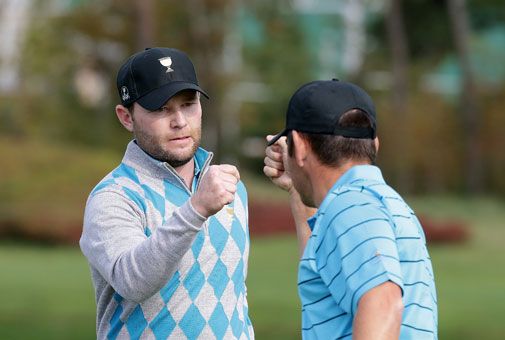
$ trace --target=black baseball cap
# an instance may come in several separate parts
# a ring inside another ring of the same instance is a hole
[[[117,77],[117,86],[121,102],[125,106],[131,105],[132,103],[137,102],[143,107],[148,110],[157,110],[176,94],[181,91],[190,89],[198,91],[208,98],[208,96],[199,86],[195,70],[193,64],[187,55],[182,51],[172,48],[154,47],[156,48],[148,48],[135,54],[128,58],[124,64],[119,69]]]
[[[362,89],[356,85],[351,83],[334,79],[332,80],[321,80],[313,81],[303,85],[294,93],[289,102],[286,117],[286,128],[269,141],[267,145],[272,145],[280,138],[287,135],[289,130],[294,130],[306,133],[336,135],[352,138],[369,139],[374,139],[376,135],[376,114],[374,105],[370,96]],[[343,114],[352,109],[359,109],[368,114],[372,122],[372,126],[368,128],[354,127],[343,127],[338,124],[339,119]]]

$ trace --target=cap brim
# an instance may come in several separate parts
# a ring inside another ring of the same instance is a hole
[[[145,95],[136,101],[144,108],[151,111],[156,110],[163,106],[168,100],[178,93],[185,90],[193,90],[197,91],[201,93],[208,99],[209,97],[206,92],[202,90],[199,86],[193,83],[183,82],[174,82],[161,87],[154,90]]]
[[[281,132],[273,137],[267,144],[267,146],[270,146],[274,144],[282,137],[287,135],[288,131],[288,129],[286,129]]]

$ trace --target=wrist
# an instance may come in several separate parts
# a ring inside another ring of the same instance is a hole
[[[288,194],[293,197],[299,197],[299,194],[297,190],[295,189],[293,185],[291,185],[288,189],[287,187]]]
[[[189,207],[190,210],[195,214],[197,218],[203,220],[201,221],[205,221],[207,218],[207,217],[203,215],[200,211],[195,208],[193,204],[192,199],[190,199],[188,203]]]
[[[194,195],[190,200],[190,204],[191,206],[194,210],[197,213],[205,219],[207,219],[210,215],[206,209],[201,205],[199,203],[197,199],[196,200]]]

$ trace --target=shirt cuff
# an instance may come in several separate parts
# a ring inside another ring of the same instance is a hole
[[[193,206],[191,202],[191,199],[189,199],[188,202],[188,209],[195,218],[199,220],[197,221],[203,222],[207,220],[207,218],[200,214]]]

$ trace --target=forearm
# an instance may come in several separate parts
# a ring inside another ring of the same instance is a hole
[[[196,236],[205,220],[197,218],[190,210],[188,202],[173,213],[173,215],[148,238],[134,248],[122,254],[111,269],[111,285],[123,296],[137,302],[141,302],[159,291],[169,280],[177,269],[182,258],[190,248]]]
[[[80,244],[83,252],[91,263],[108,282],[123,298],[137,302],[141,302],[154,294],[163,287],[177,269],[182,258],[191,246],[205,220],[191,208],[189,201],[174,211],[172,215],[148,237],[144,233],[143,223],[139,217],[140,213],[134,211],[127,201],[111,193],[107,193],[89,203],[85,217],[84,229]]]
[[[311,231],[307,222],[308,218],[315,214],[316,209],[307,207],[302,201],[299,194],[293,185],[292,180],[285,167],[287,163],[287,149],[286,138],[283,137],[273,145],[266,148],[265,166],[263,170],[266,176],[269,177],[276,186],[288,192],[289,192],[289,202],[297,233],[300,257],[302,257],[306,244],[311,235]],[[268,136],[266,140],[270,140],[273,136]]]
[[[289,202],[293,218],[295,222],[296,231],[298,240],[299,253],[300,257],[302,257],[306,244],[311,235],[311,231],[306,220],[310,217],[315,214],[316,210],[317,209],[308,207],[302,202],[299,194],[293,187],[289,192]]]
[[[368,339],[379,340],[387,340],[399,338],[403,307],[400,288],[395,284],[391,282],[387,282],[374,288],[363,296],[359,302],[357,312],[353,324],[353,339],[360,340]]]

